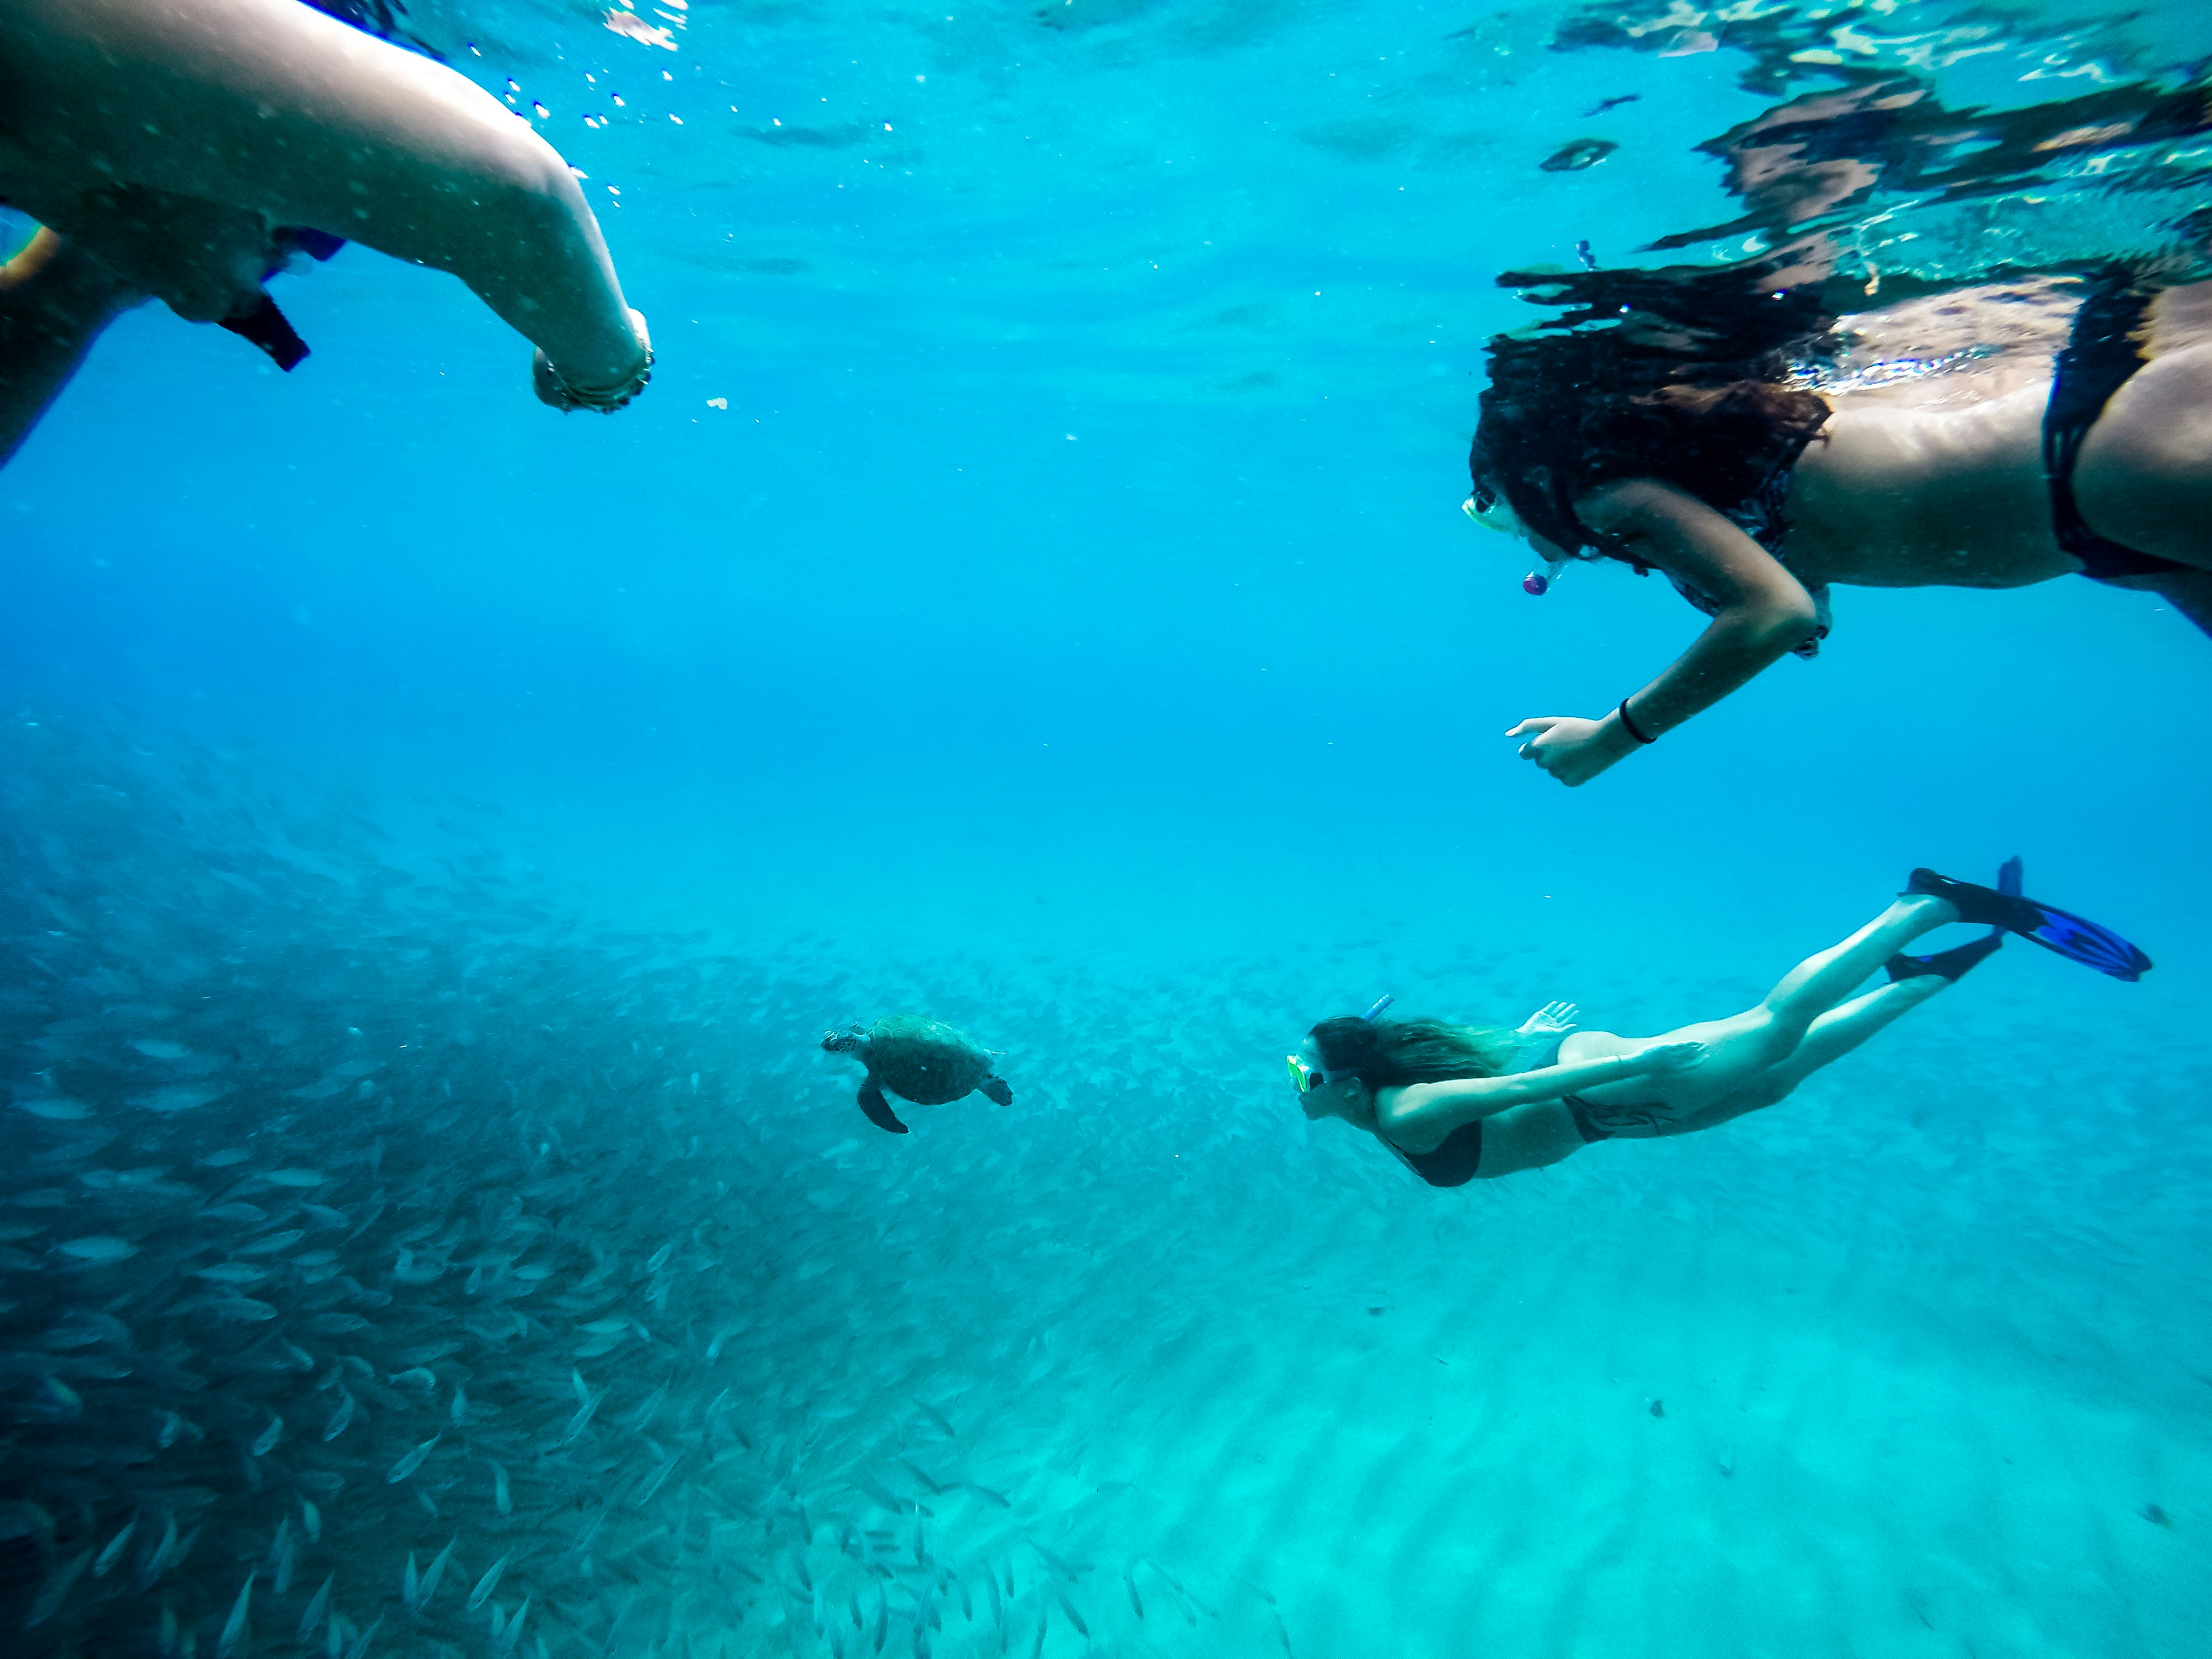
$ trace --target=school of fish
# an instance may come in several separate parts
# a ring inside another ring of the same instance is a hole
[[[949,1206],[988,1138],[963,1141],[961,1170],[889,1175],[860,1212],[823,1187],[864,1151],[848,1079],[804,1040],[871,988],[568,920],[480,847],[458,846],[437,880],[386,863],[376,828],[341,804],[285,805],[231,758],[125,725],[73,727],[20,713],[0,730],[7,1057],[0,1177],[0,1626],[16,1654],[1045,1654],[1127,1627],[1135,1652],[1203,1652],[1236,1611],[1154,1559],[1083,1559],[1082,1511],[1115,1487],[1072,1469],[974,1462],[972,1423],[1052,1371],[1051,1332],[1109,1268],[1017,1215],[974,1233],[975,1260],[1062,1252],[1040,1304],[994,1328],[913,1259],[923,1178]],[[1204,1310],[1166,1304],[1128,1315],[1128,1357],[1188,1340]],[[1019,1023],[979,973],[969,1009]]]

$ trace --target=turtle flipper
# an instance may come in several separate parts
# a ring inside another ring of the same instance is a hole
[[[980,1091],[1000,1106],[1010,1106],[1012,1103],[1012,1095],[1010,1086],[1001,1079],[994,1075],[986,1078],[978,1086]]]
[[[862,1084],[858,1092],[858,1102],[864,1113],[877,1127],[892,1133],[903,1134],[909,1133],[908,1127],[899,1120],[891,1109],[883,1089],[871,1078]]]

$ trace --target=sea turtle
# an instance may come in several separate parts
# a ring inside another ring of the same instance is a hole
[[[994,1055],[948,1024],[917,1015],[900,1014],[883,1018],[871,1029],[854,1024],[848,1031],[827,1031],[821,1045],[825,1051],[855,1055],[868,1067],[858,1093],[859,1104],[872,1122],[891,1133],[909,1133],[889,1106],[885,1091],[921,1105],[947,1104],[978,1090],[1001,1106],[1012,1103],[1011,1087],[994,1073]]]

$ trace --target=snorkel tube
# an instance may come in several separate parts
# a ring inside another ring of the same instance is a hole
[[[1519,519],[1505,499],[1485,488],[1470,495],[1462,503],[1462,510],[1471,521],[1485,529],[1509,535],[1521,535],[1522,526]],[[1529,572],[1522,580],[1522,590],[1533,598],[1545,595],[1571,561],[1565,556],[1544,559],[1541,569]]]
[[[1522,586],[1524,592],[1532,597],[1543,597],[1571,561],[1563,558],[1546,559],[1540,570],[1529,572],[1522,580]]]

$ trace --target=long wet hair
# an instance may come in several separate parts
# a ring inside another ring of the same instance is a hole
[[[1513,1033],[1501,1028],[1468,1025],[1430,1019],[1381,1022],[1354,1016],[1328,1019],[1313,1027],[1309,1035],[1325,1069],[1353,1073],[1370,1091],[1419,1083],[1501,1075],[1510,1065],[1520,1044]]]
[[[1784,384],[1796,362],[1832,334],[1835,320],[1822,304],[1820,285],[1776,289],[1763,270],[1675,269],[1573,273],[1506,273],[1501,286],[1544,290],[1538,302],[1562,308],[1532,336],[1509,334],[1494,338],[1468,467],[1478,505],[1504,500],[1524,525],[1573,556],[1629,556],[1577,518],[1574,501],[1603,483],[1646,477],[1670,483],[1725,514],[1752,500],[1820,431],[1830,411],[1818,395]]]

